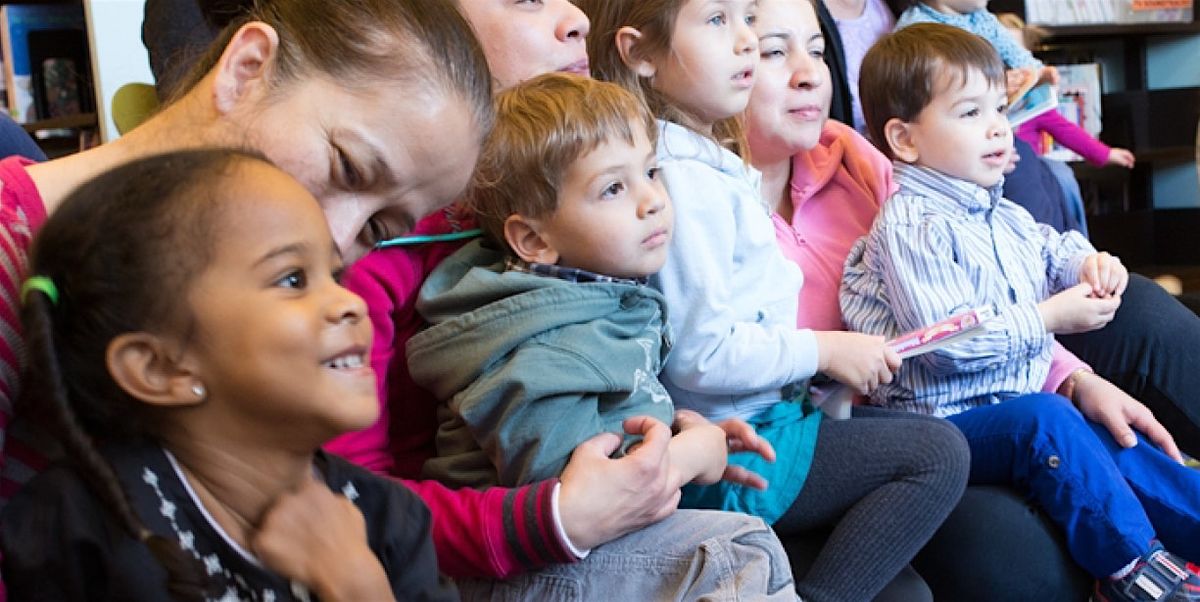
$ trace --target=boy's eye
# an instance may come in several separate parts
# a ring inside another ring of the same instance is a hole
[[[651,168],[647,170],[646,175],[649,180],[654,181],[659,179],[661,168],[656,166]]]
[[[613,182],[604,188],[601,194],[602,198],[610,198],[620,194],[625,188],[623,182]]]
[[[746,25],[753,25],[756,21],[756,15],[752,14],[748,14],[744,17],[744,21]]]
[[[1008,111],[1009,107],[1006,103],[1001,103],[997,108],[998,113],[1002,115],[1006,115]]]
[[[973,108],[963,112],[965,113],[961,116],[966,117],[977,117],[980,113],[979,109]]]
[[[724,25],[726,22],[726,17],[724,13],[719,13],[714,15],[708,19],[707,23],[713,25]]]
[[[305,288],[307,284],[307,277],[304,271],[300,269],[296,269],[289,272],[279,279],[276,284],[284,288],[301,289]]]

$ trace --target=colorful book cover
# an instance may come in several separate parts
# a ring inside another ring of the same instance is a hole
[[[58,29],[76,29],[84,33],[85,27],[83,5],[0,5],[0,41],[4,53],[3,69],[10,114],[19,124],[34,121],[38,118],[34,105],[32,78],[33,69],[31,63],[28,41],[30,31]]]
[[[903,360],[932,351],[976,335],[986,322],[995,317],[995,309],[989,306],[984,306],[960,313],[928,326],[900,335],[886,342]],[[812,378],[810,393],[813,404],[832,419],[845,419],[850,418],[854,395],[850,388],[834,381],[823,375]]]
[[[1014,128],[1046,112],[1056,109],[1059,103],[1057,90],[1055,86],[1048,84],[1040,84],[1033,87],[1009,105],[1008,118],[1010,126]]]

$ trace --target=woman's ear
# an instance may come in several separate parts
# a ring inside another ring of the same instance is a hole
[[[505,239],[509,246],[520,259],[530,263],[555,264],[559,258],[559,254],[547,240],[538,232],[539,224],[536,220],[531,220],[519,214],[513,214],[507,218],[504,224],[504,233]]]
[[[643,35],[637,29],[627,26],[623,26],[616,33],[616,43],[618,51],[623,63],[640,77],[651,78],[656,74],[657,68],[653,63],[645,58],[644,53],[639,51],[638,45]]]
[[[198,384],[203,392],[203,384],[194,372],[183,364],[183,360],[173,357],[171,351],[175,347],[160,337],[142,332],[120,334],[108,346],[106,352],[106,364],[111,375],[118,386],[134,398],[151,405],[160,406],[182,406],[199,404],[204,399],[204,395],[195,393]]]
[[[908,123],[896,118],[892,118],[884,125],[884,135],[894,157],[906,163],[915,163],[919,157],[919,153],[914,143],[912,131]]]
[[[260,22],[252,22],[244,25],[234,34],[217,63],[213,90],[215,105],[219,113],[228,114],[256,86],[265,84],[271,62],[278,50],[279,41],[277,32],[270,25]]]

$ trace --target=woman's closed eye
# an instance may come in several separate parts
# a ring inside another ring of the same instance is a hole
[[[349,190],[360,190],[363,186],[364,182],[364,178],[361,172],[347,153],[341,147],[335,147],[335,151],[338,163],[340,178],[345,188]]]

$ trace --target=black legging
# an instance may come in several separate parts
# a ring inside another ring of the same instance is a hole
[[[797,590],[803,599],[823,601],[861,601],[873,599],[901,570],[932,535],[962,495],[969,467],[969,455],[964,438],[954,426],[943,420],[908,413],[858,407],[850,420],[824,420],[821,426],[810,472],[798,498],[774,527],[782,538],[823,527],[834,527],[806,574],[797,574]]]

